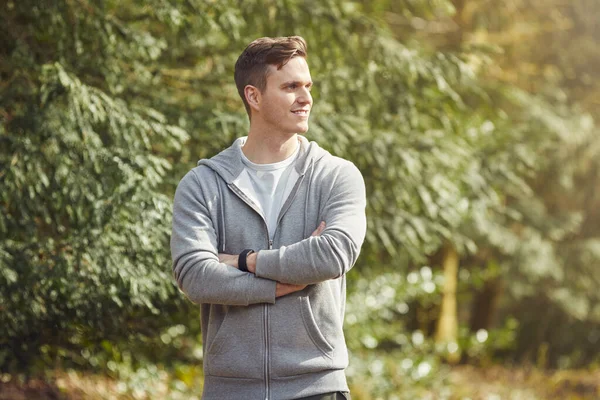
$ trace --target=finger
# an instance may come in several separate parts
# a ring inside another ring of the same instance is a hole
[[[319,236],[324,230],[326,226],[326,225],[325,221],[322,221],[316,229],[311,235],[312,236]]]
[[[324,222],[323,220],[317,228],[318,234],[319,235],[325,230],[326,226],[325,220]]]
[[[219,253],[218,256],[219,262],[222,263],[226,264],[235,268],[237,268],[236,264],[237,262],[237,257],[234,256],[230,254],[223,253]]]

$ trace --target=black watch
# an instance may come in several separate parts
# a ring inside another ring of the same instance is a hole
[[[250,254],[254,253],[255,251],[251,249],[244,249],[240,254],[238,258],[238,268],[239,270],[244,272],[248,272],[247,263],[247,256]]]

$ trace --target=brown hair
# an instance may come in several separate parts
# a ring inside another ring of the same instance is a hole
[[[260,38],[255,40],[249,44],[239,57],[235,65],[234,77],[238,92],[244,103],[247,112],[250,117],[250,107],[247,101],[244,93],[244,89],[247,85],[251,85],[259,89],[261,93],[265,90],[269,71],[268,65],[272,65],[280,69],[292,58],[298,56],[307,58],[307,48],[305,40],[299,36],[291,36],[289,37],[278,37],[274,38],[266,37]]]

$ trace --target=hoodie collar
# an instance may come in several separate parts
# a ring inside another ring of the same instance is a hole
[[[203,159],[198,161],[198,165],[204,165],[209,167],[219,174],[228,184],[232,183],[243,171],[245,167],[242,161],[242,147],[248,136],[237,138],[230,147],[222,151],[210,159]],[[300,147],[298,156],[295,167],[300,176],[304,174],[311,164],[328,154],[325,150],[319,147],[317,143],[313,141],[309,142],[304,136],[298,135]]]

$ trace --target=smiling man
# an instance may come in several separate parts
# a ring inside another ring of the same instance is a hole
[[[175,195],[171,244],[174,276],[180,288],[190,300],[200,305],[205,377],[203,399],[278,399],[350,399],[344,371],[348,364],[348,355],[342,330],[346,295],[346,274],[355,263],[365,236],[365,189],[362,175],[352,163],[332,155],[301,135],[306,132],[313,101],[311,94],[312,81],[307,61],[306,43],[300,36],[278,38],[261,38],[254,41],[243,51],[235,66],[235,82],[250,119],[250,132],[213,158],[201,160],[180,182]]]

